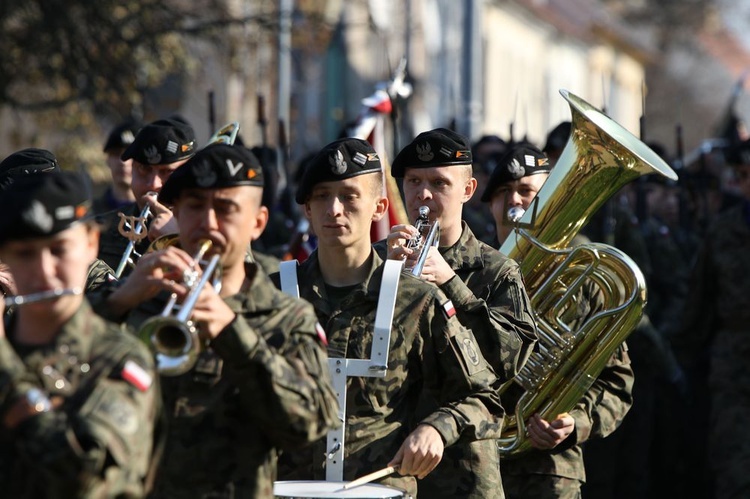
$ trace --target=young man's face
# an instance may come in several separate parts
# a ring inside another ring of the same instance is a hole
[[[133,159],[123,160],[122,161],[121,156],[124,151],[124,148],[116,148],[107,151],[107,156],[106,161],[111,173],[113,184],[126,188],[130,188],[132,184],[132,169]]]
[[[51,237],[6,242],[0,249],[0,258],[8,267],[14,278],[18,295],[27,295],[59,289],[70,289],[77,288],[84,289],[90,264],[95,260],[98,250],[99,230],[79,223]],[[78,296],[65,296],[55,299],[26,304],[24,308],[35,314],[40,314],[51,319],[70,316],[80,305],[82,297]]]
[[[372,222],[380,220],[387,210],[388,203],[386,198],[381,195],[382,191],[376,177],[380,172],[361,175],[338,181],[322,182],[314,186],[310,196],[305,205],[305,212],[318,239],[318,244],[321,248],[332,247],[350,247],[359,244],[370,244],[370,231]]]
[[[430,220],[438,220],[441,226],[453,226],[461,221],[463,204],[471,198],[476,188],[476,180],[471,177],[471,166],[451,166],[424,168],[406,168],[404,178],[403,186],[407,212],[409,220],[413,223],[419,215],[419,206],[427,206],[430,210]]]
[[[220,264],[225,268],[243,264],[249,243],[261,235],[266,225],[268,218],[268,210],[260,205],[262,189],[254,186],[239,186],[221,189],[185,189],[174,203],[173,212],[179,228],[179,238],[182,248],[192,256],[196,253],[202,240],[212,240],[213,245],[208,254],[221,254]]]
[[[503,220],[507,218],[507,211],[513,207],[519,207],[527,210],[548,177],[548,173],[538,173],[538,174],[522,177],[521,179],[501,184],[493,193],[490,203],[491,212],[496,223],[496,228],[499,242],[502,243],[513,230],[512,226],[503,224]]]
[[[167,164],[151,165],[144,164],[134,160],[132,170],[132,190],[142,209],[141,199],[149,192],[160,192],[163,185],[169,177],[178,167],[187,162],[189,158],[185,158],[176,162]]]

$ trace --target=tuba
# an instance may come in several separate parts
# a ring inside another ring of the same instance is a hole
[[[519,385],[522,393],[516,404],[514,413],[509,415],[498,445],[503,458],[527,451],[531,446],[526,435],[525,421],[536,412],[549,421],[572,409],[593,383],[611,356],[639,322],[646,302],[646,288],[644,276],[632,259],[618,249],[604,244],[590,243],[570,248],[571,241],[599,208],[627,183],[643,175],[658,174],[676,181],[677,175],[659,156],[628,131],[583,100],[565,90],[560,90],[572,110],[571,135],[557,164],[529,208],[517,222],[516,235],[511,234],[500,248],[501,252],[519,263],[537,322],[539,346],[516,376],[501,388],[501,395],[513,384]],[[604,295],[604,310],[594,314],[581,325],[575,325],[575,297],[586,281],[593,281]]]

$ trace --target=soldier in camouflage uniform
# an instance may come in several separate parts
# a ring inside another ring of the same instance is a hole
[[[750,356],[750,308],[747,303],[750,291],[750,165],[750,140],[739,145],[734,168],[736,181],[743,198],[742,202],[717,216],[707,233],[691,277],[690,291],[685,309],[684,326],[679,336],[672,340],[682,364],[690,371],[708,355],[708,386],[710,401],[710,415],[708,437],[708,461],[715,476],[715,498],[742,498],[750,496],[750,476],[747,472],[750,461],[750,431],[746,423],[750,402],[747,389],[750,383],[750,371],[747,360]]]
[[[136,246],[136,252],[141,255],[146,251],[151,241],[162,235],[176,232],[176,227],[172,218],[171,211],[157,200],[156,195],[172,173],[195,153],[196,147],[195,135],[192,127],[183,121],[172,118],[158,120],[141,128],[134,140],[125,150],[121,157],[123,161],[132,160],[132,188],[136,201],[124,207],[101,214],[97,219],[102,225],[103,229],[98,257],[107,263],[112,269],[117,269],[129,242],[118,230],[121,220],[118,214],[122,213],[132,220],[140,216],[147,203],[151,208],[151,218],[146,224],[147,235]],[[127,276],[132,269],[128,266],[123,271],[120,277]],[[129,224],[129,229],[133,230],[133,224]]]
[[[55,155],[48,150],[33,148],[28,148],[13,153],[0,162],[0,191],[8,189],[17,179],[32,175],[51,173],[61,171]],[[113,270],[103,260],[95,259],[90,265],[86,281],[85,291],[91,291],[106,283],[115,279]],[[2,285],[3,293],[15,294],[15,285],[10,274],[4,270],[0,268],[0,278],[4,281]],[[13,307],[5,311],[10,313]]]
[[[84,179],[78,174],[58,172],[18,179],[12,189],[0,194],[0,209],[16,215],[0,218],[0,256],[16,277],[18,292],[31,300],[40,293],[77,288],[78,292],[22,304],[0,330],[0,488],[4,497],[23,498],[120,497],[139,498],[144,496],[152,451],[152,439],[159,398],[152,357],[144,345],[94,314],[80,292],[86,277],[86,269],[97,253],[98,227],[83,220],[90,208]]]
[[[497,380],[495,374],[476,349],[474,335],[459,323],[454,305],[437,287],[404,273],[400,279],[394,314],[386,378],[348,378],[344,478],[348,480],[389,465],[400,464],[399,476],[382,481],[416,494],[415,477],[424,480],[443,457],[443,450],[461,441],[496,438],[501,427],[503,412],[493,385]],[[329,336],[330,357],[369,358],[375,314],[383,270],[382,259],[370,247],[370,224],[386,214],[388,202],[382,195],[381,164],[377,154],[367,142],[357,139],[342,139],[326,146],[307,169],[296,196],[318,237],[318,249],[298,268],[300,295],[312,303]],[[320,466],[325,449],[321,441],[311,456],[288,456],[286,478],[320,478],[324,474]]]
[[[501,465],[506,494],[509,499],[532,498],[580,498],[585,475],[581,444],[589,439],[606,437],[618,427],[632,404],[633,375],[626,347],[623,343],[609,359],[606,366],[582,398],[571,411],[548,423],[535,413],[527,423],[528,435],[534,450],[520,456],[503,460]],[[496,222],[499,242],[504,242],[509,233],[506,214],[511,207],[527,209],[548,177],[551,168],[545,154],[533,146],[517,144],[497,160],[497,165],[482,195],[482,200],[489,203]],[[579,305],[572,328],[580,327],[586,318],[603,309],[603,296],[593,281],[589,281],[581,290],[577,301]],[[503,394],[503,403],[508,407],[514,407],[523,390],[515,384]]]
[[[476,191],[477,181],[472,175],[472,155],[467,138],[446,129],[436,129],[419,135],[399,153],[393,163],[392,175],[402,179],[407,212],[412,222],[417,221],[420,205],[430,208],[430,220],[439,222],[439,247],[430,249],[421,277],[436,284],[456,306],[458,317],[463,326],[471,329],[477,339],[482,353],[502,380],[507,381],[516,375],[526,361],[536,341],[535,325],[529,302],[517,264],[476,238],[462,217],[463,208]],[[482,498],[491,495],[497,497],[501,490],[497,449],[495,443],[485,440],[457,445],[448,449],[436,472],[419,483],[420,493],[428,497],[449,497]],[[378,245],[381,252],[388,251],[388,259],[408,258],[407,267],[412,266],[417,253],[406,246],[406,241],[417,233],[413,225],[396,225],[387,239]]]
[[[132,120],[127,120],[114,127],[110,132],[103,147],[103,151],[106,156],[106,163],[111,175],[111,182],[104,192],[97,198],[93,200],[93,212],[97,215],[114,210],[120,210],[133,203],[135,199],[132,189],[132,158],[124,160],[121,157],[127,147],[132,144],[142,124]]]
[[[268,211],[260,206],[263,178],[258,161],[246,148],[221,144],[206,147],[171,175],[159,194],[159,201],[173,206],[179,229],[180,248],[171,247],[144,255],[122,285],[104,290],[97,297],[96,306],[99,312],[124,321],[134,329],[163,309],[163,301],[152,300],[160,291],[175,292],[184,297],[183,274],[194,270],[193,258],[201,241],[209,240],[214,244],[206,257],[220,255],[221,291],[208,284],[202,291],[192,313],[192,321],[199,325],[201,342],[210,345],[199,354],[197,362],[182,375],[161,377],[169,430],[161,464],[155,480],[155,497],[233,498],[238,497],[271,497],[278,450],[294,451],[318,438],[338,424],[336,399],[331,386],[323,340],[316,328],[317,321],[310,305],[277,291],[264,272],[245,259],[247,245],[263,230]]]

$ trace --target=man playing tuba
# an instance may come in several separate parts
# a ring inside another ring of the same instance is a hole
[[[612,356],[599,376],[572,411],[548,422],[535,413],[527,422],[528,436],[534,449],[525,454],[502,461],[503,483],[507,499],[536,498],[545,499],[580,498],[581,484],[586,480],[580,444],[591,438],[603,438],[617,428],[632,404],[633,373],[624,343]],[[497,227],[498,239],[501,244],[509,237],[514,237],[508,221],[508,211],[513,208],[527,210],[549,175],[551,169],[547,156],[532,145],[517,144],[495,158],[496,166],[482,195],[482,201],[489,203]],[[590,280],[579,291],[574,324],[582,324],[584,320],[602,308],[601,293]],[[503,394],[503,404],[508,408],[514,407],[519,396],[517,384]]]

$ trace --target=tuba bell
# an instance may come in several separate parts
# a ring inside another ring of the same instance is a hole
[[[502,395],[514,384],[521,392],[513,413],[508,416],[499,444],[501,455],[507,457],[522,453],[531,447],[526,434],[525,423],[535,412],[548,421],[572,409],[593,383],[612,354],[637,325],[646,302],[646,288],[644,276],[636,264],[623,252],[606,244],[590,243],[570,248],[570,243],[595,212],[625,184],[643,175],[656,174],[675,180],[677,175],[658,155],[625,129],[583,100],[564,90],[560,90],[571,108],[572,120],[571,135],[557,164],[529,208],[518,220],[515,235],[511,234],[500,248],[501,252],[519,263],[538,326],[539,346],[516,376],[501,388]],[[592,281],[603,292],[605,307],[581,325],[574,325],[575,296],[584,283]]]

